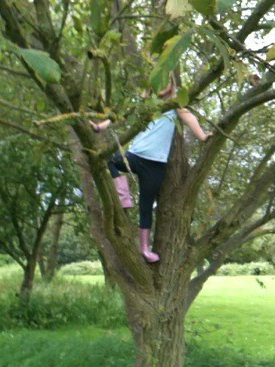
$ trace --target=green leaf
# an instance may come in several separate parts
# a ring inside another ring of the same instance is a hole
[[[274,60],[275,58],[275,45],[273,45],[271,49],[268,50],[266,57],[266,61],[269,61],[267,62]]]
[[[174,36],[178,34],[178,26],[174,26],[168,30],[159,32],[156,35],[153,39],[150,50],[151,55],[152,54],[156,53],[160,54],[163,50],[163,46],[166,41]]]
[[[29,66],[41,79],[48,83],[59,83],[61,76],[61,71],[59,66],[54,60],[50,58],[49,54],[45,52],[33,49],[28,49],[18,48],[16,51],[18,55],[22,57]]]
[[[232,5],[237,1],[235,0],[218,0],[218,13],[222,13],[222,14],[226,12],[226,11],[232,7]]]
[[[228,51],[226,46],[223,40],[218,36],[211,30],[204,27],[199,28],[199,30],[201,33],[205,35],[212,40],[220,52],[222,57],[223,57],[225,71],[226,70],[230,67],[230,60]]]
[[[180,87],[182,88],[178,91],[177,96],[177,98],[175,100],[179,103],[181,107],[186,107],[184,106],[188,105],[189,101],[189,96],[187,88],[183,87]]]
[[[173,37],[168,41],[166,43],[167,46],[164,51],[161,55],[157,64],[153,71],[151,72],[150,79],[150,83],[154,91],[157,92],[161,90],[168,84],[169,78],[169,72],[174,70],[176,67],[180,57],[184,51],[186,51],[189,46],[191,42],[191,37],[194,30],[190,30],[182,36],[178,35]]]
[[[113,45],[119,45],[121,37],[121,33],[113,31],[114,30],[109,30],[103,37],[100,42],[100,48],[104,48],[105,49],[110,47]]]
[[[208,16],[213,15],[216,13],[217,9],[217,0],[188,0],[189,2],[194,8],[196,10],[203,15]]]
[[[247,70],[245,65],[241,62],[236,61],[233,63],[237,73],[237,81],[239,86],[241,86],[243,82],[246,77]]]
[[[188,12],[192,10],[192,8],[188,2],[188,0],[168,0],[166,6],[166,13],[171,15],[171,18],[176,18],[180,16],[183,16]]]
[[[83,34],[83,25],[81,20],[79,20],[81,19],[75,16],[72,16],[73,21],[74,25],[74,27],[79,34]]]

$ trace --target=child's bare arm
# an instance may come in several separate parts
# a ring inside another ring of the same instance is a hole
[[[200,140],[202,141],[206,141],[209,137],[213,135],[213,133],[212,132],[204,133],[204,132],[200,126],[197,119],[189,110],[185,108],[180,108],[182,109],[177,109],[178,117],[179,115],[180,120],[188,126],[196,137]]]

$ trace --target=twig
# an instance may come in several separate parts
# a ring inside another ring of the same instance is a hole
[[[134,1],[135,0],[129,0],[128,3],[125,4],[115,17],[111,20],[110,24],[110,28],[113,25],[118,18],[119,17],[131,6]]]

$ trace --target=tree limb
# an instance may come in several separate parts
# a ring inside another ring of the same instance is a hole
[[[16,211],[16,207],[14,205],[13,207],[9,207],[9,211],[11,218],[12,223],[14,228],[15,229],[19,244],[19,246],[27,259],[31,258],[30,257],[30,253],[27,247],[23,234],[17,219],[15,209]],[[8,206],[8,200],[7,200],[5,192],[0,187],[0,195],[4,203]]]
[[[239,227],[243,225],[260,206],[267,200],[268,194],[268,190],[273,181],[275,173],[275,165],[273,162],[266,170],[260,178],[257,177],[251,181],[242,195],[234,204],[231,209],[227,212],[223,218],[221,219],[200,238],[196,243],[197,251],[197,256],[201,261],[209,251],[218,247],[220,243],[226,241]],[[268,213],[266,217],[268,219]]]
[[[1,246],[3,250],[9,255],[24,269],[25,269],[25,264],[21,261],[20,257],[15,254],[9,247],[9,246],[5,244],[1,239],[0,242],[0,248]]]
[[[240,30],[235,37],[239,42],[243,43],[250,33],[252,33],[257,26],[261,18],[271,9],[274,4],[274,0],[262,0],[256,7],[252,13],[247,19]],[[212,66],[210,71],[203,74],[201,78],[194,85],[189,92],[190,103],[208,86],[216,79],[219,77],[224,69],[224,64],[221,58],[217,64],[217,65]]]
[[[195,194],[194,199],[201,185],[209,171],[215,159],[226,139],[223,135],[216,133],[206,144],[197,162],[190,172],[185,185],[192,187],[193,193]],[[241,116],[250,110],[268,101],[275,99],[275,90],[270,90],[255,96],[249,99],[246,97],[249,95],[250,89],[244,96],[243,101],[238,102],[231,106],[227,113],[220,119],[218,126],[224,130],[227,134],[233,130],[237,124]],[[261,86],[256,87],[252,89],[257,90],[261,90]]]
[[[36,11],[37,23],[39,26],[40,34],[41,36],[41,40],[46,50],[47,50],[51,53],[49,54],[55,53],[56,49],[54,51],[53,46],[56,47],[56,40],[57,40],[51,18],[48,0],[34,0],[34,6]]]
[[[243,228],[243,230],[240,230],[238,234],[230,238],[223,243],[218,246],[212,256],[213,260],[209,266],[203,272],[199,274],[190,281],[189,286],[188,298],[186,306],[186,310],[188,310],[205,283],[208,278],[216,273],[216,272],[223,264],[225,259],[230,253],[239,248],[244,244],[251,241],[256,238],[267,234],[271,234],[275,233],[275,228],[261,228],[268,222],[275,218],[275,210],[267,216],[266,215],[254,223]]]

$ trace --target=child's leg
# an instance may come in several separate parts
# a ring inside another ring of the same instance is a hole
[[[137,173],[136,170],[136,160],[135,158],[136,156],[130,153],[126,152],[125,156],[126,156],[123,160],[123,157],[120,152],[116,152],[108,161],[108,166],[111,174],[113,178],[120,176],[119,170],[121,172],[129,172],[124,160],[127,159],[129,165],[131,170],[133,173]]]
[[[127,177],[125,176],[121,176],[119,171],[125,172],[129,172],[122,155],[118,152],[112,156],[108,162],[108,166],[110,171],[113,178],[117,193],[118,193],[121,204],[123,208],[129,208],[133,207],[133,203],[128,182]],[[134,157],[132,157],[126,153],[126,158],[132,172],[135,172],[135,162]]]
[[[158,162],[143,160],[141,165],[141,169],[138,173],[140,186],[140,196],[139,200],[140,216],[140,233],[141,251],[145,258],[149,262],[155,262],[159,260],[159,256],[155,253],[151,252],[149,248],[150,240],[150,230],[152,225],[153,211],[153,203],[160,191],[161,185],[163,181],[166,164]]]

